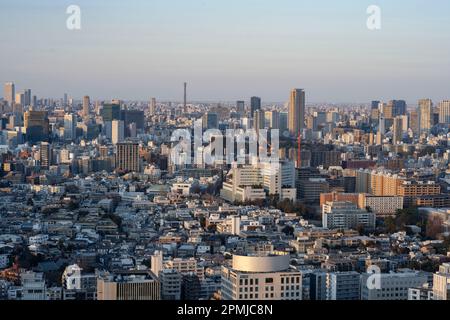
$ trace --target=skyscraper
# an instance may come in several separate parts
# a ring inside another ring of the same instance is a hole
[[[49,167],[51,164],[51,151],[50,144],[47,142],[41,142],[40,145],[40,163],[42,168],[45,169],[49,169]]]
[[[48,113],[45,111],[38,111],[30,110],[24,113],[24,125],[26,132],[27,140],[31,142],[37,142],[44,141],[48,139],[49,131],[49,124]]]
[[[101,115],[103,119],[104,122],[116,120],[120,120],[121,116],[120,108],[120,104],[104,104],[102,109],[101,111]]]
[[[116,144],[123,141],[125,137],[125,128],[124,121],[117,120],[113,120],[112,123],[112,132],[111,137],[112,135],[111,142],[114,144]]]
[[[256,96],[252,97],[251,98],[251,116],[254,117],[254,114],[256,110],[261,110],[261,98],[259,97],[254,97]]]
[[[406,114],[406,102],[403,100],[392,100],[387,104],[392,106],[392,109],[393,117],[404,115]]]
[[[439,123],[444,124],[450,124],[450,100],[445,100],[439,103]]]
[[[85,119],[89,118],[90,102],[90,97],[88,96],[84,96],[83,101],[83,118]]]
[[[183,112],[186,112],[187,106],[187,84],[188,83],[184,82],[184,97],[183,108]]]
[[[245,102],[243,101],[237,101],[236,104],[236,112],[242,117],[245,113]]]
[[[428,133],[432,126],[433,108],[433,104],[431,99],[421,99],[423,100],[419,100],[419,128],[420,134],[424,133]]]
[[[24,92],[24,100],[22,104],[25,106],[30,106],[32,102],[31,89],[25,89]]]
[[[64,119],[64,140],[69,141],[73,141],[76,137],[76,133],[77,119],[75,115],[76,114],[65,114]]]
[[[122,142],[117,144],[116,145],[116,170],[120,171],[133,172],[139,172],[139,147],[138,143],[126,142]]]
[[[305,91],[302,89],[293,89],[291,92],[289,108],[288,123],[289,131],[292,136],[297,138],[302,132],[305,126]]]
[[[152,97],[154,98],[151,98],[151,101],[149,105],[149,115],[151,116],[155,114],[156,112],[156,98]]]
[[[15,86],[13,82],[6,82],[4,88],[4,98],[8,103],[11,107],[15,101]]]
[[[393,131],[393,144],[400,144],[401,141],[402,143],[403,137],[403,119],[401,116],[397,116],[394,120]]]

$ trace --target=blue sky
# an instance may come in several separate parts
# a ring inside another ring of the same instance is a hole
[[[153,96],[162,99],[182,99],[182,82],[189,82],[189,98],[194,99],[223,100],[245,99],[253,95],[259,95],[266,101],[286,101],[292,87],[306,88],[308,102],[364,102],[374,99],[404,98],[413,104],[419,98],[428,97],[438,100],[450,97],[450,1],[444,0],[377,0],[321,0],[313,1],[291,0],[73,0],[18,0],[10,1],[0,0],[0,82],[15,80],[17,89],[30,88],[39,96],[61,97],[65,91],[76,98],[88,94],[95,99],[148,99]],[[80,5],[82,14],[82,31],[69,31],[66,27],[66,7],[71,4]],[[370,4],[380,5],[382,12],[382,30],[371,31],[366,28],[366,9]]]

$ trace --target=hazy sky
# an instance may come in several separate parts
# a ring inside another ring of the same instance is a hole
[[[93,99],[148,99],[153,96],[162,99],[182,99],[182,82],[189,82],[189,99],[229,100],[246,99],[253,95],[260,95],[264,101],[287,101],[290,88],[298,87],[306,89],[308,102],[365,102],[376,98],[385,100],[393,98],[405,99],[412,103],[423,97],[437,99],[450,98],[450,1],[446,0],[313,0],[70,0],[0,0],[0,82],[15,81],[17,89],[31,88],[38,96],[61,97],[65,91],[76,99],[88,93]],[[74,3],[81,7],[82,30],[72,32],[66,28],[66,7]],[[367,8],[372,3],[382,8],[382,30],[372,32],[366,28]]]

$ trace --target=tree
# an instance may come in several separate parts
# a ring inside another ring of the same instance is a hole
[[[294,233],[294,228],[292,226],[286,225],[282,230],[282,232],[288,236],[292,236]]]

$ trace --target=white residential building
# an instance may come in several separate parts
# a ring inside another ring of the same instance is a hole
[[[355,229],[359,226],[363,226],[366,228],[371,229],[375,228],[376,217],[375,213],[371,212],[367,212],[366,210],[359,209],[357,205],[350,202],[328,202],[323,205],[322,212],[322,222],[324,228],[333,229]]]

